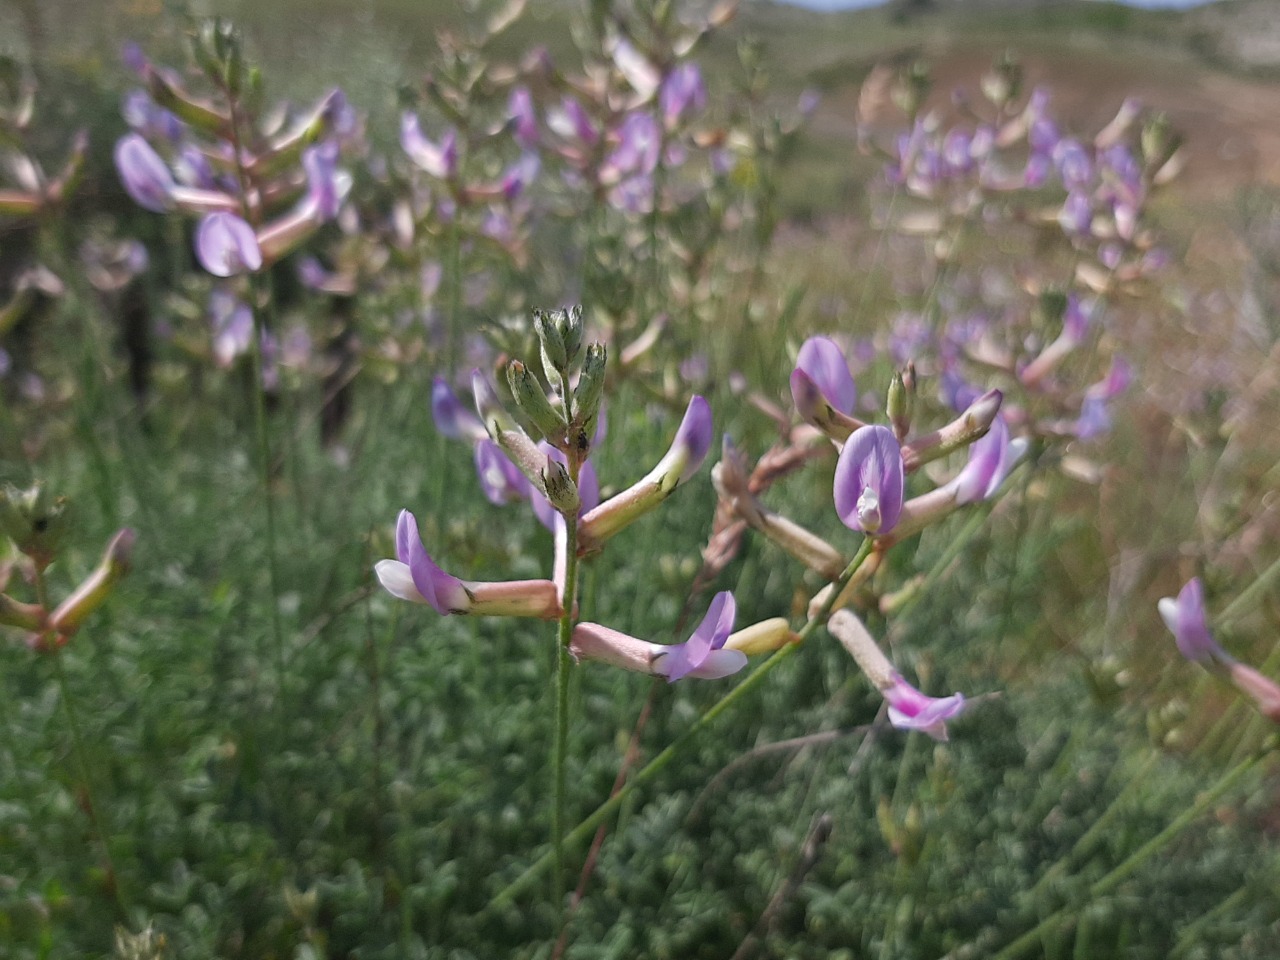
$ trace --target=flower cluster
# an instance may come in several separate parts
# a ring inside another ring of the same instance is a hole
[[[1014,439],[1001,411],[1003,396],[998,389],[975,396],[958,418],[934,430],[914,434],[916,375],[911,366],[893,378],[887,397],[887,425],[865,423],[853,415],[858,394],[852,372],[841,348],[828,337],[811,337],[801,346],[790,380],[793,403],[801,419],[838,451],[833,490],[834,510],[844,525],[865,535],[870,553],[852,570],[846,552],[791,520],[770,510],[760,500],[746,458],[726,439],[723,458],[712,474],[724,511],[760,532],[806,566],[832,581],[851,568],[846,588],[834,598],[830,586],[816,596],[810,608],[811,616],[826,608],[838,610],[828,626],[890,703],[890,722],[903,729],[919,729],[945,739],[945,721],[958,714],[965,704],[960,695],[937,702],[910,687],[889,663],[860,622],[844,609],[879,567],[886,550],[963,506],[991,498],[1027,450],[1025,439]],[[906,478],[927,464],[967,448],[967,463],[952,478],[915,497],[907,497]]]
[[[125,49],[125,60],[144,85],[125,95],[121,111],[132,129],[114,146],[115,165],[125,190],[140,207],[159,213],[175,212],[199,218],[194,231],[194,252],[201,267],[217,278],[229,278],[266,269],[303,245],[321,226],[339,216],[353,179],[339,164],[342,151],[360,139],[360,120],[341,90],[332,90],[307,111],[279,110],[266,115],[256,106],[261,100],[248,89],[260,80],[244,65],[239,36],[223,21],[208,21],[195,42],[196,59],[213,93],[207,98],[193,91],[175,70],[150,62],[134,44]],[[245,313],[227,302],[234,288],[226,287],[209,309],[215,355],[222,363],[249,347],[248,334],[233,323]],[[278,352],[276,343],[264,343],[264,355]]]
[[[1110,406],[1129,384],[1129,367],[1117,348],[1118,293],[1137,293],[1168,260],[1145,213],[1152,191],[1177,173],[1179,140],[1162,117],[1147,114],[1135,100],[1125,100],[1114,119],[1090,138],[1069,135],[1050,113],[1048,93],[1039,88],[1023,99],[1019,67],[1003,59],[984,80],[985,107],[957,94],[960,118],[947,125],[938,111],[919,112],[927,85],[918,72],[911,75],[916,95],[907,98],[912,126],[886,154],[889,203],[884,216],[892,229],[930,239],[936,279],[921,310],[904,310],[868,352],[890,351],[900,365],[912,361],[923,375],[936,378],[940,402],[956,411],[964,409],[979,392],[972,383],[995,384],[1005,392],[1004,418],[1027,437],[1093,439],[1110,431]],[[989,263],[970,245],[964,249],[981,283],[950,268],[968,239],[979,233],[987,237],[1004,236],[1037,252],[1035,258],[1012,266],[1007,255]]]
[[[403,510],[396,524],[395,559],[381,560],[374,569],[383,587],[395,597],[429,605],[439,614],[478,614],[567,619],[574,623],[568,650],[578,659],[599,661],[676,680],[686,676],[714,679],[737,671],[746,664],[746,655],[776,648],[794,638],[785,621],[771,620],[733,633],[736,605],[728,592],[717,595],[702,624],[683,645],[656,645],[593,622],[578,622],[571,565],[597,554],[619,532],[653,510],[697,472],[709,452],[713,438],[710,406],[700,395],[691,399],[667,452],[645,476],[603,502],[590,454],[603,437],[602,409],[607,368],[607,350],[600,341],[584,346],[581,308],[535,312],[533,324],[540,348],[535,368],[513,359],[506,366],[508,396],[521,415],[518,421],[496,388],[479,369],[472,373],[475,414],[465,408],[444,379],[436,379],[432,397],[433,417],[441,434],[473,444],[478,478],[487,499],[495,505],[528,500],[537,519],[553,533],[554,555],[550,580],[483,582],[464,581],[443,571],[424,548],[415,517]]]

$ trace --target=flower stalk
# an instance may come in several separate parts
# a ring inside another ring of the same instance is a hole
[[[642,768],[624,785],[570,831],[559,838],[552,853],[541,856],[512,882],[493,897],[486,909],[491,910],[510,902],[525,890],[550,866],[559,864],[564,846],[575,846],[587,840],[595,830],[626,803],[637,788],[650,781],[723,714],[735,706],[762,684],[766,677],[799,650],[803,643],[826,619],[838,594],[872,553],[872,539],[865,538],[857,554],[836,580],[826,602],[807,621],[798,633],[796,640],[783,646],[750,673],[652,760]]]

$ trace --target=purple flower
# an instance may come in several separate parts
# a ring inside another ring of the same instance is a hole
[[[176,115],[155,103],[145,90],[135,89],[126,93],[121,105],[121,114],[126,123],[135,131],[144,136],[174,144],[181,138],[185,129],[183,124]]]
[[[1067,138],[1062,140],[1053,148],[1052,158],[1065,187],[1070,191],[1080,190],[1089,186],[1095,177],[1092,160],[1080,143],[1073,139]]]
[[[1071,236],[1081,237],[1087,235],[1090,231],[1093,215],[1092,205],[1089,195],[1082,191],[1075,190],[1069,193],[1058,216],[1059,223],[1065,233]]]
[[[888,713],[890,723],[897,729],[922,731],[937,741],[945,741],[949,738],[946,723],[959,715],[966,707],[965,697],[960,692],[944,698],[933,698],[922,693],[905,681],[900,675],[895,672],[891,675],[892,685],[880,690],[889,706]]]
[[[564,97],[559,108],[551,110],[547,117],[548,126],[558,135],[567,139],[575,139],[586,145],[593,145],[599,138],[599,132],[594,122],[578,100],[571,97]]]
[[[457,172],[458,160],[457,135],[453,129],[447,130],[438,144],[427,139],[421,131],[419,118],[411,112],[406,112],[402,115],[401,126],[401,145],[412,162],[432,176],[441,179],[448,179]]]
[[[1207,624],[1201,580],[1197,577],[1186,583],[1176,599],[1166,598],[1159,600],[1157,608],[1166,625],[1173,634],[1179,651],[1189,660],[1203,664],[1214,662],[1224,663],[1231,660],[1213,638]]]
[[[427,553],[422,543],[415,517],[407,510],[401,510],[396,527],[396,561],[382,560],[376,566],[376,573],[383,587],[400,599],[429,604],[442,616],[457,611],[465,611],[468,607],[465,588],[460,580],[442,571]]]
[[[222,367],[228,367],[236,357],[247,352],[252,342],[253,330],[253,316],[248,306],[224,289],[216,288],[210,295],[208,309],[212,330],[212,345],[215,362]]]
[[[462,403],[443,377],[436,377],[433,382],[431,401],[432,416],[437,430],[443,435],[452,439],[465,439],[472,442],[477,442],[488,437],[484,425],[477,414],[470,408]]]
[[[969,447],[969,458],[967,464],[951,483],[957,505],[969,504],[990,498],[999,488],[1005,478],[1016,464],[1025,448],[1025,441],[1014,444],[1002,417],[997,416],[987,433]]]
[[[965,380],[962,375],[952,367],[943,370],[939,378],[939,398],[946,406],[958,412],[966,409],[984,392]]]
[[[736,672],[747,664],[747,656],[739,651],[723,650],[724,644],[732,632],[736,613],[736,605],[732,593],[724,590],[715,596],[704,618],[689,639],[683,643],[673,646],[653,663],[654,672],[667,677],[670,683],[689,675],[707,678],[717,678]]]
[[[137,42],[130,40],[122,44],[120,50],[121,61],[128,70],[140,76],[145,76],[150,66],[150,63]]]
[[[350,186],[350,176],[337,167],[338,145],[334,140],[307,147],[303,152],[302,162],[307,178],[307,199],[314,209],[315,215],[323,222],[336,216],[346,192]]]
[[[512,89],[508,104],[508,112],[513,125],[513,135],[516,142],[524,151],[532,151],[538,145],[539,135],[536,114],[531,94],[527,87],[519,86]]]
[[[526,499],[530,495],[531,486],[527,478],[494,441],[486,437],[476,443],[474,456],[477,475],[484,495],[491,504],[498,506]]]
[[[810,391],[811,386],[815,386],[831,407],[847,415],[852,414],[857,397],[856,387],[844,354],[833,341],[825,337],[816,336],[806,340],[799,351],[795,368],[791,376],[791,392],[798,409],[806,405],[802,401]]]
[[[505,199],[509,202],[516,200],[524,192],[537,176],[540,168],[540,160],[537,154],[532,152],[526,152],[504,171],[501,183],[501,188]]]
[[[200,263],[211,274],[221,277],[228,277],[248,271],[256,271],[262,267],[263,257],[252,227],[243,219],[231,213],[217,212],[205,216],[198,225],[195,234],[195,252]]]
[[[695,395],[690,401],[668,452],[651,473],[651,477],[661,472],[664,476],[673,469],[679,469],[678,483],[684,483],[700,468],[710,449],[713,436],[712,414],[708,402],[701,396]]]
[[[654,171],[658,162],[661,143],[661,134],[657,123],[652,114],[643,111],[630,113],[623,122],[618,132],[619,142],[617,147],[604,162],[600,172],[601,180],[607,183],[615,183],[628,176],[646,176]]]
[[[1041,116],[1032,121],[1028,130],[1028,145],[1034,153],[1044,155],[1052,154],[1060,139],[1060,134],[1056,125],[1051,119]]]
[[[706,107],[707,95],[700,70],[696,63],[686,62],[678,65],[665,79],[659,92],[659,105],[665,126],[669,129],[675,128],[687,113],[700,111]]]
[[[172,194],[176,186],[169,168],[146,140],[136,133],[129,133],[117,142],[114,152],[115,164],[125,190],[138,205],[153,212],[165,212],[172,208]]]
[[[1105,433],[1111,429],[1112,421],[1108,405],[1110,401],[1128,388],[1131,378],[1131,368],[1123,357],[1116,356],[1113,360],[1107,376],[1087,389],[1082,403],[1080,415],[1074,427],[1075,434],[1082,439],[1088,439]]]
[[[622,37],[615,37],[610,44],[612,58],[619,71],[638,94],[644,98],[650,97],[659,86],[660,76],[657,70],[649,60],[626,39]]]
[[[901,513],[904,494],[904,471],[900,445],[891,430],[883,426],[863,426],[850,435],[839,456],[834,478],[834,497],[837,514],[846,526],[870,535],[889,533],[896,524]]]
[[[179,182],[187,186],[203,190],[218,190],[219,186],[215,174],[207,156],[192,144],[184,144],[179,150],[174,160],[174,172]]]

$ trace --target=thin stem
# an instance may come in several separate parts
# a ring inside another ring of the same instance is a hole
[[[1218,623],[1224,624],[1249,611],[1261,599],[1261,595],[1271,588],[1280,577],[1280,556],[1224,609],[1216,619]]]
[[[638,771],[624,787],[615,793],[561,839],[561,843],[570,846],[582,843],[608,818],[615,813],[637,788],[651,780],[690,744],[699,734],[763,683],[767,676],[798,651],[802,644],[827,619],[836,598],[871,552],[873,541],[867,537],[851,563],[833,583],[827,598],[815,615],[804,624],[796,641],[783,647],[758,666],[740,683],[723,697],[644,767]],[[553,853],[543,855],[491,900],[487,910],[507,903],[523,891],[555,861]]]
[[[1053,864],[1033,885],[1027,896],[1032,899],[1045,883],[1061,873],[1083,854],[1092,849],[1096,841],[1119,813],[1126,808],[1130,796],[1144,788],[1149,782],[1148,777],[1161,755],[1153,749],[1141,766],[1098,818],[1079,838],[1065,856]]]
[[[1247,759],[1223,776],[1215,785],[1160,832],[1113,869],[1089,887],[1087,899],[1064,907],[1044,919],[1032,929],[992,956],[990,960],[1011,960],[1022,955],[1045,935],[1070,922],[1085,905],[1112,892],[1157,853],[1167,846],[1222,796],[1231,789],[1258,763],[1268,754],[1264,750]]]
[[[258,302],[258,277],[251,274],[251,312],[253,317],[254,331],[251,353],[252,365],[255,430],[262,487],[264,496],[269,580],[271,597],[270,612],[277,664],[278,701],[282,703],[286,672],[286,654],[279,607],[280,590],[277,552],[276,517],[275,505],[271,485],[271,448],[262,377],[263,368],[262,341],[264,328]]]
[[[60,651],[55,650],[52,655],[60,696],[71,734],[73,752],[83,785],[85,806],[94,832],[102,849],[110,880],[110,886],[122,918],[128,920],[128,911],[122,888],[122,881],[113,859],[107,833],[103,827],[92,785],[83,742],[81,723],[71,697]],[[42,584],[42,577],[37,581]]]
[[[568,695],[572,661],[569,651],[574,623],[578,576],[577,537],[578,518],[575,510],[563,516],[566,527],[566,569],[562,600],[563,612],[559,620],[555,670],[555,737],[553,753],[553,813],[552,836],[555,866],[554,888],[556,909],[563,920],[564,902],[564,848],[567,744],[568,736]]]
[[[276,544],[276,528],[275,507],[271,486],[271,447],[265,405],[262,344],[265,328],[261,300],[261,279],[255,271],[249,274],[250,294],[250,310],[253,320],[253,335],[250,352],[255,428],[260,464],[260,472],[265,505],[269,579],[271,595],[270,611],[277,663],[277,703],[283,704],[286,657],[279,607],[280,591]],[[236,171],[242,215],[246,222],[253,224],[256,220],[250,201],[252,182],[243,160],[244,153],[238,99],[228,88],[227,94]]]

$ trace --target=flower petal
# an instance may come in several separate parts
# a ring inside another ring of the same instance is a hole
[[[417,603],[427,603],[427,601],[416,588],[408,565],[396,560],[384,559],[375,564],[375,572],[381,585],[394,596],[400,599]]]

